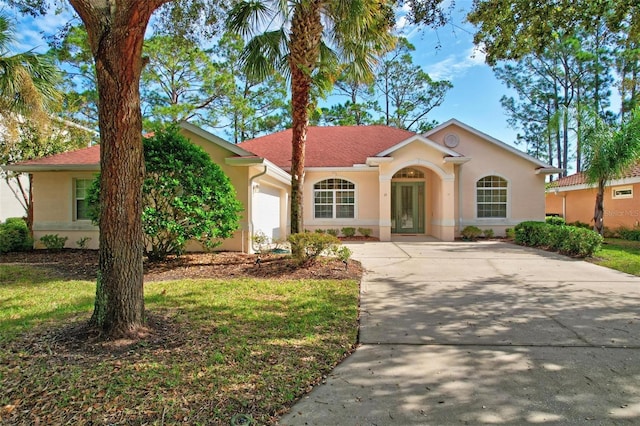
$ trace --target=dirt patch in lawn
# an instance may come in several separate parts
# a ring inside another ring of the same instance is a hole
[[[351,260],[346,264],[335,258],[322,258],[313,264],[300,266],[287,255],[277,254],[256,255],[233,252],[217,252],[213,253],[189,253],[178,257],[172,256],[162,262],[144,262],[144,282],[185,279],[250,278],[288,279],[360,279],[363,271],[360,262]],[[0,255],[0,263],[26,264],[55,271],[61,278],[94,281],[97,275],[98,265],[98,252],[94,250],[65,249],[60,251],[36,250],[29,252],[11,253]]]

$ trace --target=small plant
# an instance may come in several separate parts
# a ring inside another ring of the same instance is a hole
[[[359,227],[358,229],[358,233],[363,236],[363,237],[368,238],[372,235],[372,229],[370,228],[365,228]]]
[[[327,232],[323,229],[316,229],[315,232],[318,233],[325,233]]]
[[[292,256],[300,265],[314,263],[321,254],[332,250],[333,246],[340,244],[340,241],[335,236],[327,234],[311,233],[300,233],[296,234],[291,234],[288,239],[291,245],[291,250]]]
[[[566,225],[572,226],[575,227],[587,229],[592,229],[593,227],[592,225],[579,221],[574,221],[576,222],[567,223]]]
[[[69,237],[61,237],[57,234],[48,234],[41,237],[40,240],[45,246],[48,250],[59,250],[63,249]]]
[[[77,246],[81,249],[85,249],[88,243],[91,239],[91,237],[87,237],[85,236],[76,241]]]
[[[489,239],[494,237],[494,230],[490,228],[482,231],[482,234],[484,237]]]
[[[339,234],[339,230],[337,229],[328,229],[327,228],[326,233],[332,236],[337,237]]]
[[[348,267],[348,262],[352,256],[352,252],[348,247],[344,246],[338,246],[336,245],[332,247],[332,251],[335,256],[344,263],[345,267],[345,271]]]
[[[341,229],[341,231],[344,236],[349,238],[355,236],[356,230],[354,227],[345,227]]]
[[[469,241],[476,241],[481,234],[482,236],[482,230],[476,226],[470,225],[468,226],[467,226],[461,231],[461,235],[464,240]]]
[[[544,221],[548,224],[553,225],[565,225],[565,223],[566,223],[564,218],[559,216],[546,216]]]
[[[270,243],[270,240],[268,236],[263,232],[259,230],[252,235],[252,239],[253,243],[257,246],[257,250],[261,253],[265,250],[266,246]]]
[[[515,230],[512,228],[506,228],[505,231],[505,235],[507,239],[514,240],[516,235]]]

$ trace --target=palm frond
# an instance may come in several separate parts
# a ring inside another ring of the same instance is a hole
[[[264,1],[254,0],[245,0],[239,2],[233,7],[229,13],[229,17],[227,25],[230,31],[237,33],[243,37],[250,37],[265,29],[275,13]]]
[[[241,56],[241,60],[248,75],[255,80],[260,81],[271,75],[276,71],[286,73],[288,69],[286,59],[288,52],[287,46],[288,44],[287,33],[282,29],[270,31],[254,36],[246,45]]]

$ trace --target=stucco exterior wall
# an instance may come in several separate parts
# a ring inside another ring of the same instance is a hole
[[[97,249],[99,242],[99,229],[88,220],[74,220],[73,214],[74,192],[73,183],[74,179],[94,179],[97,172],[74,172],[62,171],[58,172],[33,172],[33,191],[34,217],[33,229],[34,233],[34,247],[44,249],[44,245],[38,239],[47,234],[56,234],[62,237],[68,237],[65,247],[70,248],[78,248],[77,241],[86,237],[92,238],[87,242],[86,248]]]
[[[504,235],[505,229],[527,220],[544,220],[544,195],[545,175],[536,173],[536,166],[531,162],[458,126],[451,126],[429,136],[429,139],[442,145],[444,138],[447,134],[454,133],[459,137],[459,145],[452,149],[472,159],[458,168],[459,187],[455,189],[459,197],[457,232],[468,225],[474,225],[484,229],[493,229],[496,235]],[[476,184],[479,179],[492,175],[498,176],[508,181],[508,191],[507,218],[477,218],[477,211]]]
[[[640,182],[615,184],[607,187],[604,194],[604,226],[610,229],[615,229],[621,227],[631,228],[635,226],[640,226]],[[570,187],[563,188],[557,192],[552,189],[547,192],[545,199],[546,214],[556,214],[564,217],[567,222],[573,222],[578,221],[592,225],[597,189],[582,186],[581,189],[570,189]],[[613,190],[621,188],[632,188],[633,196],[629,198],[613,198]]]
[[[322,171],[308,170],[305,174],[303,204],[303,225],[305,230],[314,231],[318,229],[341,229],[345,227],[364,228],[370,228],[374,236],[379,237],[379,209],[380,187],[377,168],[368,168],[361,171],[343,170],[334,170]],[[314,185],[319,182],[331,178],[342,179],[352,182],[355,186],[355,218],[318,219],[314,218]]]

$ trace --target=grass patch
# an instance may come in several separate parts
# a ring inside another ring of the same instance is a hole
[[[602,266],[628,273],[633,275],[640,276],[640,242],[611,238],[606,238],[600,250],[595,253],[593,257],[592,262]]]
[[[358,282],[351,280],[318,280],[278,281],[249,279],[227,280],[188,280],[145,284],[146,307],[160,330],[148,339],[136,342],[90,342],[65,338],[74,327],[90,318],[96,284],[82,281],[61,281],[49,277],[45,271],[13,266],[0,266],[0,360],[0,423],[83,424],[230,424],[232,418],[252,419],[259,424],[273,423],[288,405],[305,393],[353,349],[357,334]]]

